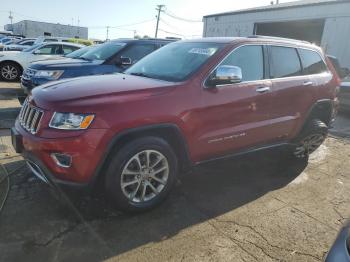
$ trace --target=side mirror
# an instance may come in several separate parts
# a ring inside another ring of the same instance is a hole
[[[219,85],[228,84],[238,83],[242,81],[242,71],[240,67],[235,66],[223,65],[224,66],[219,66],[212,75],[207,81],[209,86],[215,86]]]
[[[132,60],[128,57],[120,57],[120,59],[118,59],[117,63],[118,65],[122,65],[127,66],[132,64]]]
[[[34,51],[33,54],[41,54],[41,53],[40,49],[38,49]]]

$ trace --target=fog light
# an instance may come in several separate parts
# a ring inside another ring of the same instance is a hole
[[[52,153],[51,156],[52,158],[58,166],[62,167],[67,168],[71,166],[72,158],[70,155],[58,153]]]

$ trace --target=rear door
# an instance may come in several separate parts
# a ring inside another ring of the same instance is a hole
[[[288,140],[293,137],[300,124],[301,117],[305,115],[308,109],[315,97],[315,85],[312,80],[308,75],[303,75],[301,62],[296,48],[287,46],[273,46],[269,46],[270,75],[274,92],[273,107],[271,107],[271,118],[275,120],[278,124],[279,138]]]

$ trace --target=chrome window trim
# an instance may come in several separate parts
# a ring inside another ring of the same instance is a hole
[[[298,49],[303,49],[313,51],[317,53],[325,64],[328,71],[317,74],[302,75],[285,77],[277,78],[268,78],[260,80],[244,81],[237,83],[218,85],[216,86],[219,87],[229,86],[236,85],[244,83],[242,84],[247,84],[259,82],[264,81],[269,81],[278,80],[289,79],[297,77],[302,77],[313,76],[327,73],[331,75],[332,75],[330,71],[323,55],[318,49],[314,49],[306,47],[301,47],[295,44],[291,44],[285,43],[287,44],[277,43],[258,43],[254,42],[256,43],[248,43],[240,45],[231,50],[210,72],[204,79],[202,82],[202,87],[205,89],[211,88],[210,87],[206,85],[206,83],[211,74],[216,70],[225,59],[238,49],[245,46],[266,46],[268,47],[273,46],[290,48],[294,48],[298,54],[299,56]],[[302,61],[300,61],[301,63],[301,67],[302,65]]]

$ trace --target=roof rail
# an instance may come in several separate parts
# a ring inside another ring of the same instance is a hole
[[[312,43],[304,40],[301,40],[289,38],[280,37],[272,36],[256,35],[250,35],[252,36],[248,36],[248,38],[260,38],[267,39],[278,40],[291,41],[295,42],[311,44]]]

